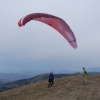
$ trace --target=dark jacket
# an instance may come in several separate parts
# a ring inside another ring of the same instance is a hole
[[[50,81],[54,80],[54,76],[51,72],[49,76],[49,81]]]

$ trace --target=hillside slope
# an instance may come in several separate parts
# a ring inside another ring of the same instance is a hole
[[[15,88],[25,85],[27,85],[31,83],[40,82],[38,81],[48,80],[48,78],[49,74],[47,73],[43,74],[41,74],[31,78],[27,79],[23,79],[12,82],[10,82],[3,84],[1,82],[0,88],[0,92],[1,92]],[[66,76],[70,77],[68,76],[73,76],[74,74],[74,76],[78,74],[81,74],[79,73],[75,73],[73,74],[54,74],[55,78],[61,78]]]
[[[3,92],[0,93],[0,100],[100,100],[100,74],[98,75],[89,75],[88,78],[88,85],[84,85],[83,78],[84,77],[80,75],[68,77],[58,78],[60,79],[55,79],[55,85],[54,83],[53,87],[49,88],[47,87],[48,83],[47,81],[43,81],[29,84],[30,85],[25,85],[18,88],[17,88]]]

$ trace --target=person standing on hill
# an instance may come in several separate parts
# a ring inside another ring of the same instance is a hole
[[[87,84],[87,76],[88,74],[85,68],[83,66],[83,73],[85,84]]]
[[[49,76],[48,83],[49,81],[48,87],[52,86],[54,83],[54,76],[52,72],[51,72]]]

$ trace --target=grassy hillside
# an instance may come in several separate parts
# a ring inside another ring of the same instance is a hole
[[[21,86],[21,87],[10,90],[3,92],[0,93],[0,100],[100,100],[100,75],[89,75],[88,78],[88,85],[84,85],[83,76],[79,75],[76,76],[66,77],[65,77],[57,79],[55,79],[55,85],[54,83],[53,87],[49,88],[47,87],[48,83],[47,81],[43,81],[35,83],[32,83],[28,85]]]
[[[49,74],[47,73],[43,74],[41,74],[31,78],[27,79],[23,79],[12,82],[10,82],[3,84],[0,85],[0,92],[1,92],[15,88],[25,85],[27,85],[31,83],[40,82],[38,81],[48,80],[48,78]],[[55,78],[60,78],[68,76],[69,77],[70,76],[74,76],[78,74],[81,74],[79,73],[75,73],[73,74],[54,74]]]

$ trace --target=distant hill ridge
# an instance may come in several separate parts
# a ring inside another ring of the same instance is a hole
[[[0,88],[0,92],[1,92],[15,88],[25,85],[37,82],[45,80],[48,80],[49,73],[43,73],[45,74],[41,74],[31,78],[18,80],[16,81],[6,83],[2,84],[4,83],[1,83]],[[54,74],[55,79],[56,78],[60,78],[65,77],[74,76],[82,74],[83,73],[76,72],[78,73],[66,74]],[[89,72],[89,74],[100,74],[100,72]]]
[[[12,82],[10,82],[0,85],[0,92],[2,92],[6,90],[7,90],[18,87],[32,83],[38,82],[39,81],[48,80],[49,73],[43,73],[45,74],[41,74],[31,78],[27,79],[23,79]],[[59,78],[69,76],[78,75],[81,73],[76,73],[72,74],[54,74],[55,79],[56,78]]]

